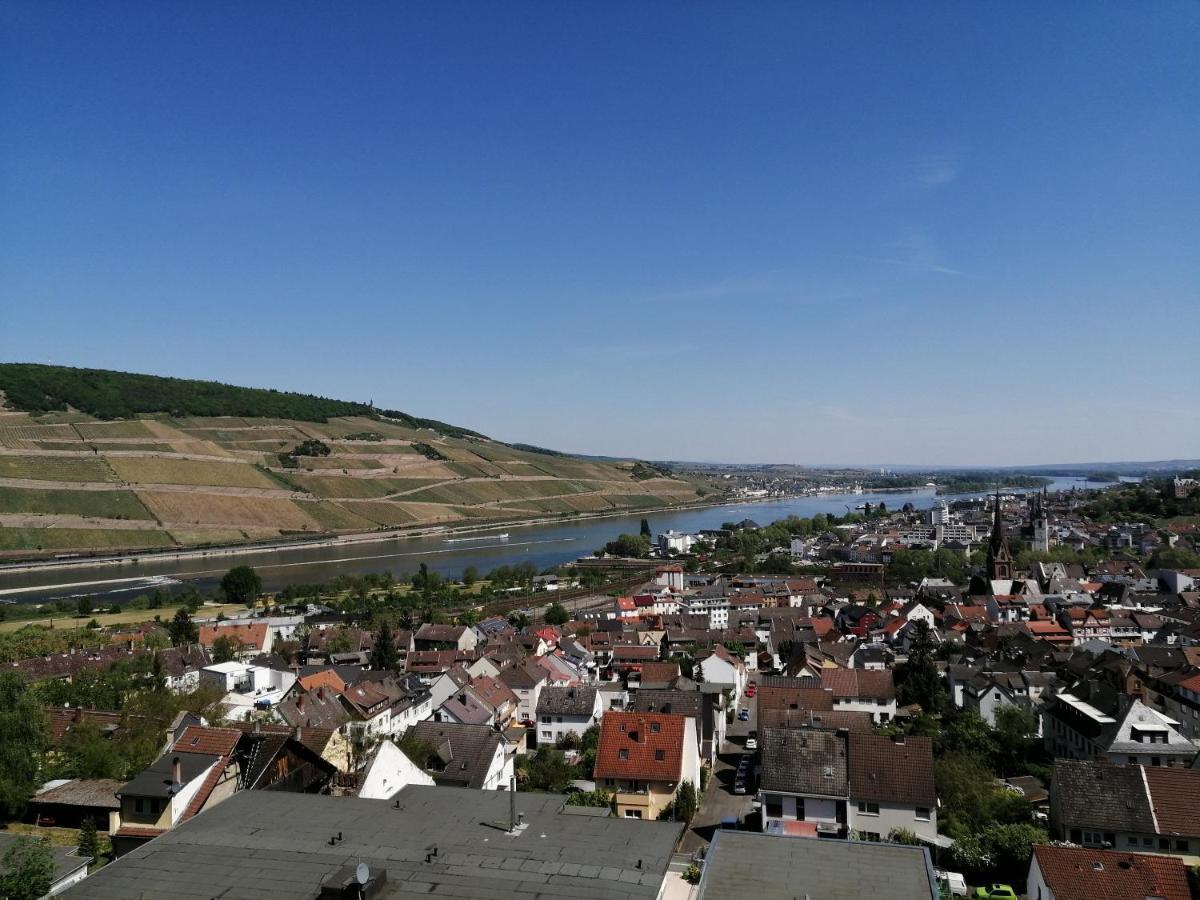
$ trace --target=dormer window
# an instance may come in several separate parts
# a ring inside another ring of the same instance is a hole
[[[656,722],[652,722],[650,725],[650,729],[651,733],[660,733],[661,729],[660,723]]]
[[[657,749],[655,752],[655,761],[661,761],[665,760],[665,750],[661,749]]]
[[[619,759],[624,760],[629,760],[629,750],[626,748],[621,748],[618,752]]]

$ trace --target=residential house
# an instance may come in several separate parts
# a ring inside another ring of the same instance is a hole
[[[661,713],[687,716],[696,722],[698,744],[702,762],[710,766],[714,766],[726,733],[727,721],[721,705],[722,699],[720,693],[703,693],[697,690],[664,689],[649,689],[642,687],[628,705],[628,712]]]
[[[823,834],[842,837],[856,831],[864,840],[879,841],[898,828],[912,831],[929,844],[937,838],[937,799],[934,781],[932,742],[927,738],[763,727],[759,733],[763,759],[760,790],[763,801],[763,830],[773,834]],[[791,822],[808,822],[813,831],[788,827]]]
[[[1043,709],[1043,738],[1047,750],[1059,758],[1107,760],[1114,763],[1137,764],[1152,766],[1191,766],[1200,749],[1179,730],[1179,722],[1147,706],[1139,700],[1116,690],[1109,685],[1083,681],[1068,690],[1061,692]]]
[[[270,651],[273,643],[273,633],[266,622],[239,622],[231,620],[210,625],[200,625],[198,643],[210,652],[218,638],[226,638],[235,643],[237,656],[247,656]]]
[[[654,820],[673,802],[681,784],[686,781],[700,790],[700,761],[694,720],[684,716],[658,713],[608,712],[602,718],[594,775],[597,785],[615,793],[615,811],[619,817]]]
[[[869,712],[877,725],[887,723],[896,716],[896,695],[892,672],[888,670],[822,668],[819,675],[822,688],[831,691],[835,710]]]
[[[1051,836],[1089,847],[1177,856],[1190,866],[1200,862],[1200,771],[1192,769],[1118,765],[1102,762],[1061,760],[1055,762],[1050,805]]]
[[[207,665],[200,672],[200,683],[223,691],[222,707],[227,718],[247,719],[255,710],[270,710],[286,696],[296,682],[295,672],[244,662],[231,660],[226,662]]]
[[[581,738],[584,732],[599,722],[603,713],[602,696],[595,686],[553,686],[544,688],[541,693],[537,709],[537,744],[552,746],[569,733]]]
[[[358,798],[388,800],[409,785],[435,785],[434,779],[416,763],[408,758],[391,740],[384,740],[376,747],[363,773],[357,793]]]
[[[432,752],[429,760],[416,760],[438,785],[489,790],[507,790],[514,775],[513,759],[501,734],[489,726],[427,721],[418,722],[409,732],[415,740],[428,746]]]
[[[446,650],[470,651],[475,649],[478,643],[478,637],[470,627],[425,623],[414,634],[414,647],[415,651]]]
[[[1141,900],[1191,900],[1187,869],[1179,859],[1140,853],[1067,846],[1034,845],[1024,894],[1030,900]]]
[[[700,654],[695,661],[696,679],[705,683],[719,686],[733,692],[735,696],[740,696],[744,690],[748,680],[747,670],[744,661],[728,651],[722,644],[716,644],[706,653]]]
[[[90,818],[101,833],[110,833],[118,828],[120,803],[116,796],[123,783],[112,779],[73,779],[62,782],[50,782],[37,791],[28,803],[27,821],[37,825],[65,828],[80,828],[84,820]]]
[[[516,716],[519,721],[530,724],[536,721],[536,712],[541,692],[549,679],[549,672],[532,660],[525,660],[501,671],[498,677],[516,696],[518,700]]]

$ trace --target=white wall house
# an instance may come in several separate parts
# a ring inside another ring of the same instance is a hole
[[[405,787],[413,784],[432,786],[436,783],[426,772],[412,761],[391,740],[384,740],[378,747],[374,757],[365,774],[358,794],[359,798],[388,800]]]

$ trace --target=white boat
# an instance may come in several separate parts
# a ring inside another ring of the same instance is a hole
[[[494,535],[484,535],[451,539],[445,539],[444,543],[452,543],[478,541],[493,539],[506,540],[510,537],[508,532]]]

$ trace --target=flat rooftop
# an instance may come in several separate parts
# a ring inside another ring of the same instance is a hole
[[[938,896],[928,852],[924,848],[893,844],[775,836],[756,833],[718,830],[708,851],[697,900],[721,900],[732,897],[751,897],[755,900],[793,900],[810,896],[813,900],[937,900]]]
[[[682,824],[563,814],[564,795],[518,793],[515,800],[527,826],[517,834],[507,833],[510,793],[459,788],[410,786],[388,801],[244,790],[100,870],[63,896],[83,898],[262,898],[315,898],[324,881],[339,871],[365,862],[373,873],[387,871],[387,883],[376,897],[441,896],[493,898],[656,898]]]

